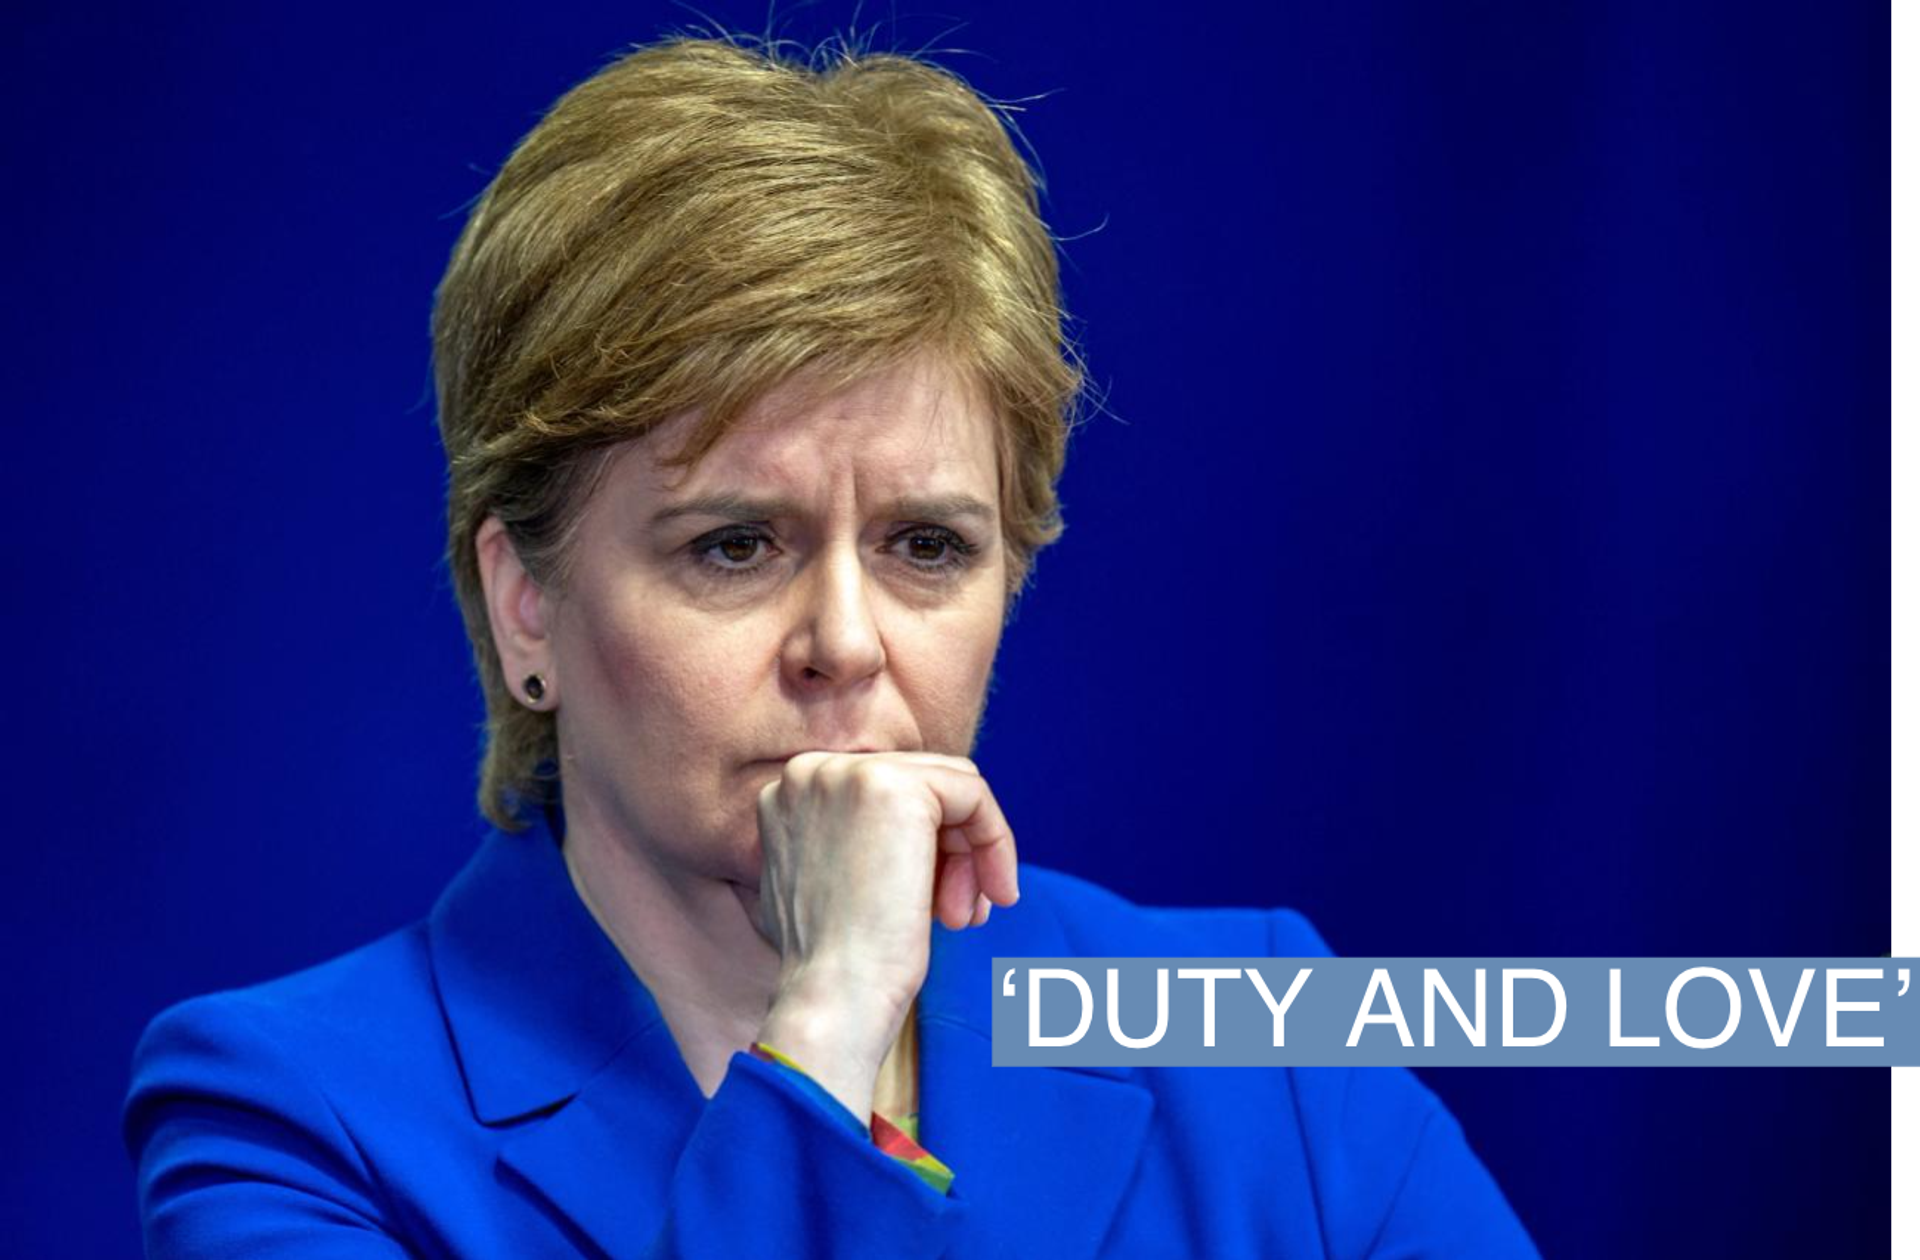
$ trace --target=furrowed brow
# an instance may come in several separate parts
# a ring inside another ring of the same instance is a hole
[[[755,498],[730,492],[721,492],[699,496],[664,508],[653,516],[652,523],[658,525],[683,516],[709,516],[741,522],[760,521],[797,515],[800,508],[790,500]]]
[[[800,515],[800,507],[791,500],[774,498],[757,498],[730,492],[718,492],[699,496],[664,508],[654,514],[651,523],[658,525],[683,516],[708,516],[739,522],[755,522]],[[983,500],[964,493],[904,496],[885,506],[884,513],[891,516],[940,523],[970,517],[990,526],[996,519],[995,509]]]
[[[939,495],[901,497],[887,506],[886,513],[895,517],[942,523],[971,516],[990,526],[996,518],[995,510],[991,505],[973,496],[963,493]]]

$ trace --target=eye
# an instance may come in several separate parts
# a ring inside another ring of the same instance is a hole
[[[689,548],[704,571],[726,577],[751,576],[764,567],[763,553],[772,545],[772,538],[762,531],[749,528],[731,527],[695,540]]]
[[[941,575],[969,567],[979,549],[978,545],[969,542],[953,531],[942,526],[914,526],[895,535],[891,542],[896,545],[905,543],[905,557],[913,568],[929,573]]]
[[[695,539],[687,548],[701,572],[721,578],[742,578],[754,576],[766,568],[771,554],[779,554],[771,535],[756,527],[732,526]],[[944,526],[912,526],[895,534],[888,542],[914,572],[935,577],[951,576],[971,566],[980,547]]]

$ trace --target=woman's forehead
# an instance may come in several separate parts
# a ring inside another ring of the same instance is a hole
[[[680,416],[641,442],[648,488],[663,497],[683,498],[744,491],[805,496],[839,481],[854,485],[863,497],[895,495],[993,497],[997,474],[995,419],[973,391],[941,363],[921,360],[860,380],[844,390],[825,394],[799,386],[774,390],[749,409],[690,469],[669,463],[694,418]]]

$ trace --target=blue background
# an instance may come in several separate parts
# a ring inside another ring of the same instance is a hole
[[[1421,4],[1153,8],[947,1],[882,24],[881,43],[968,49],[942,58],[994,96],[1032,97],[1020,121],[1044,165],[1070,305],[1110,410],[1078,436],[1062,488],[1069,526],[1007,638],[980,758],[1033,860],[1089,875],[1143,902],[1298,906],[1341,953],[1368,955],[1880,955],[1888,944],[1888,31],[1879,6]],[[14,5],[4,102],[7,253],[10,781],[7,1142],[0,1234],[19,1255],[133,1254],[138,1223],[116,1119],[136,1033],[167,1002],[312,964],[420,916],[481,834],[471,802],[480,704],[440,559],[442,470],[429,391],[427,311],[464,207],[545,105],[623,45],[697,19],[674,6],[213,6],[120,11]],[[1429,1073],[1548,1255],[1868,1254],[1886,1249],[1889,1093],[1886,1070],[1458,1070]],[[787,11],[781,32],[808,41],[850,22],[846,5]],[[758,31],[763,5],[712,3],[714,19]]]

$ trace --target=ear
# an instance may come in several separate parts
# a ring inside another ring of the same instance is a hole
[[[507,692],[534,710],[550,708],[556,703],[558,687],[549,629],[550,609],[547,595],[526,569],[498,516],[489,515],[475,534],[474,544],[492,635]],[[523,684],[529,675],[540,675],[545,685],[541,699],[530,699]]]

